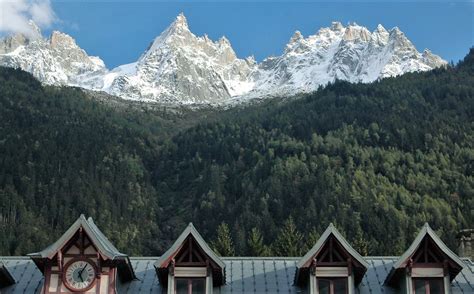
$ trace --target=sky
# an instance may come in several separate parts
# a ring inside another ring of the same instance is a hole
[[[421,52],[426,47],[446,60],[456,62],[466,55],[470,47],[474,46],[474,0],[456,1],[423,1],[419,0],[390,2],[386,1],[297,1],[208,1],[204,2],[192,1],[168,1],[72,0],[53,1],[45,0],[0,0],[0,33],[5,34],[25,29],[25,20],[32,17],[42,28],[45,35],[50,34],[52,30],[59,30],[67,33],[74,37],[79,45],[90,55],[100,56],[109,68],[136,61],[153,39],[169,26],[179,13],[183,12],[187,18],[191,31],[198,36],[206,34],[213,40],[217,40],[222,36],[226,36],[239,57],[243,58],[252,55],[259,61],[271,55],[280,55],[294,32],[298,29],[305,36],[316,33],[319,28],[330,26],[332,21],[340,21],[345,25],[353,22],[368,27],[372,32],[379,23],[388,29],[398,26]]]

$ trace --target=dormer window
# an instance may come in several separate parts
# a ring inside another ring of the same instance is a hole
[[[385,284],[402,290],[406,293],[411,294],[444,294],[450,293],[450,286],[451,282],[464,266],[463,262],[444,244],[429,226],[426,223],[409,248],[394,265],[386,279]]]
[[[318,278],[318,286],[319,294],[347,294],[348,292],[348,279],[346,278]]]
[[[175,293],[178,294],[202,294],[206,293],[206,278],[208,275],[208,260],[206,263],[206,258],[199,248],[199,246],[191,236],[188,237],[183,244],[181,251],[177,254],[173,260]],[[207,286],[212,288],[212,285]]]
[[[348,293],[348,288],[349,266],[351,262],[351,257],[342,247],[334,235],[330,235],[325,244],[321,249],[319,253],[315,255],[314,261],[316,277],[317,281],[316,282],[319,294],[344,294]]]
[[[445,293],[444,287],[444,283],[443,278],[414,278],[413,281],[413,290],[414,294],[441,294]]]
[[[155,267],[161,285],[167,285],[167,294],[197,294],[212,293],[213,288],[221,286],[225,283],[225,265],[221,259],[212,251],[191,223],[188,226],[178,238],[168,251],[165,252],[155,263]]]
[[[176,278],[176,289],[175,293],[178,294],[205,294],[206,282],[205,278]]]
[[[364,275],[368,267],[367,263],[358,252],[353,249],[332,224],[330,225],[310,251],[301,259],[297,266],[297,271],[295,279],[295,283],[299,286],[309,288],[309,293],[328,294],[352,294]]]

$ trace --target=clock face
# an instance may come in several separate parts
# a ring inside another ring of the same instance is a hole
[[[82,291],[90,289],[92,287],[95,280],[96,272],[95,267],[91,261],[85,260],[73,260],[65,266],[63,278],[66,286],[71,290],[76,291]]]

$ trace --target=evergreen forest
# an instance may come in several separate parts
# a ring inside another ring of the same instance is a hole
[[[250,105],[214,111],[208,109],[178,110],[137,106],[122,106],[98,99],[77,88],[43,86],[28,73],[15,69],[0,67],[0,255],[22,255],[40,250],[55,241],[82,213],[91,217],[119,250],[130,255],[160,255],[167,249],[188,223],[192,222],[214,249],[223,256],[300,256],[313,245],[329,224],[334,223],[355,248],[365,255],[398,255],[406,250],[423,224],[427,221],[452,250],[456,250],[456,233],[461,229],[474,227],[474,48],[459,64],[422,73],[412,73],[367,84],[354,84],[337,81],[313,93],[296,97],[275,98]]]

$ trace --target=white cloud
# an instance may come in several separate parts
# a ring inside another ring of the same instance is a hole
[[[35,34],[33,26],[29,25],[29,20],[33,20],[39,27],[48,27],[57,20],[54,12],[52,8],[50,0],[0,0],[0,33],[21,33],[29,35]]]

